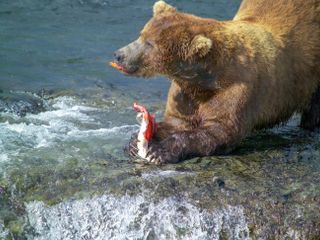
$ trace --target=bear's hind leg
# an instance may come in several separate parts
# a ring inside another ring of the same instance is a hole
[[[300,126],[305,129],[309,130],[313,130],[318,127],[320,127],[320,89],[319,87],[312,97],[310,104],[308,107],[302,114]]]

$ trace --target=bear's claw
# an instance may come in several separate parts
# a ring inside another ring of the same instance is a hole
[[[145,162],[158,165],[169,163],[175,163],[179,161],[180,151],[178,150],[180,150],[177,144],[176,138],[172,136],[160,142],[155,141],[151,141],[148,148],[147,152],[146,157],[143,162]],[[129,156],[131,160],[136,160],[134,159],[140,158],[138,154],[138,146],[137,148],[138,138],[137,140],[138,133],[134,133],[131,137],[130,141],[124,149],[125,154]]]
[[[138,133],[133,133],[135,134],[132,134],[131,138],[128,144],[124,147],[124,151],[126,155],[128,155],[132,160],[132,158],[136,158],[138,155],[138,150],[137,146],[138,138],[137,140]]]
[[[159,165],[167,162],[163,155],[163,151],[162,151],[161,147],[155,146],[153,146],[149,148],[146,158],[148,162]]]
[[[159,143],[151,142],[147,153],[147,157],[146,158],[148,162],[156,164],[174,163],[178,162],[179,158],[179,154],[175,154],[172,150],[172,146],[176,144],[171,141],[169,141],[173,139],[170,138]]]

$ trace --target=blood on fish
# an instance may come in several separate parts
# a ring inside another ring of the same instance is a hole
[[[147,128],[143,134],[145,138],[148,142],[151,140],[153,135],[156,130],[157,125],[155,121],[155,116],[150,114],[145,107],[136,103],[134,103],[133,107],[136,112],[144,114],[143,115],[143,121],[145,121]]]
[[[138,135],[138,141],[137,145],[138,151],[138,155],[143,158],[146,159],[147,152],[148,148],[148,145],[154,134],[156,132],[157,126],[154,115],[151,115],[145,107],[136,103],[134,103],[133,107],[134,109],[142,119],[140,129]]]

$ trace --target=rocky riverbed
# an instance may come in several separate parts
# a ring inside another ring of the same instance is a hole
[[[192,159],[175,165],[155,166],[132,162],[123,155],[122,148],[132,133],[139,129],[134,120],[134,112],[130,110],[131,97],[116,102],[118,91],[110,91],[106,98],[100,97],[82,102],[83,96],[61,96],[62,93],[44,97],[36,106],[47,106],[45,111],[42,107],[33,110],[24,117],[16,117],[16,112],[2,114],[1,129],[1,141],[0,216],[0,236],[5,239],[320,239],[320,153],[319,132],[309,133],[297,128],[299,117],[295,116],[286,125],[254,134],[244,141],[231,155]],[[154,103],[149,107],[160,116],[163,111],[163,105]],[[112,117],[119,121],[110,124]]]

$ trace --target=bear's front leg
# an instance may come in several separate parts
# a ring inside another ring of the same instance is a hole
[[[175,163],[193,157],[201,157],[213,155],[214,153],[221,152],[228,152],[233,149],[234,146],[245,137],[245,133],[244,129],[241,125],[242,121],[239,121],[236,117],[232,119],[228,118],[223,121],[215,122],[207,122],[205,126],[201,126],[192,130],[178,131],[159,142],[155,141],[150,143],[147,158],[149,162],[157,164],[170,163]]]
[[[252,117],[247,110],[249,107],[245,101],[247,94],[247,87],[243,84],[235,84],[211,97],[210,99],[195,106],[197,111],[178,112],[177,109],[190,109],[185,107],[185,101],[181,101],[175,102],[170,98],[167,105],[171,105],[176,106],[173,111],[167,107],[165,121],[161,123],[167,127],[173,124],[167,129],[156,133],[154,139],[150,142],[147,156],[147,160],[152,163],[158,164],[167,163],[173,163],[193,157],[200,157],[213,155],[214,153],[229,152],[235,147],[237,143],[241,141],[254,126]],[[184,116],[181,118],[175,118],[175,116]]]

